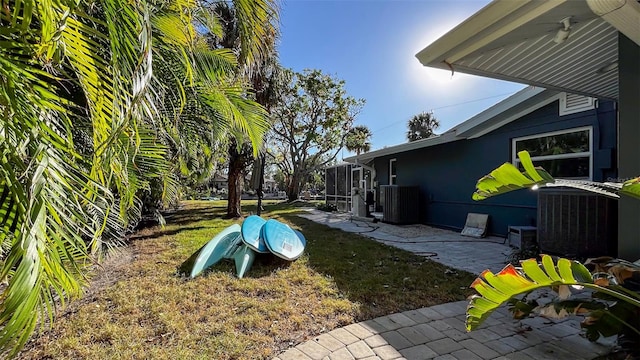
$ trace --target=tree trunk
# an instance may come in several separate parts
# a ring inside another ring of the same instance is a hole
[[[287,187],[286,191],[288,200],[289,202],[297,200],[299,196],[300,188],[300,176],[294,173],[294,174],[290,176],[287,183]]]
[[[264,173],[266,159],[266,155],[262,154],[261,156],[260,154],[261,160],[259,170],[260,171],[259,178],[259,182],[257,190],[258,200],[256,213],[259,217],[261,215],[262,207],[262,203],[264,192],[263,193]]]
[[[242,154],[238,152],[235,141],[232,141],[232,144],[230,144],[229,153],[228,186],[228,193],[227,218],[237,218],[242,217],[241,202],[241,198],[244,180],[243,177],[243,173],[245,162]]]

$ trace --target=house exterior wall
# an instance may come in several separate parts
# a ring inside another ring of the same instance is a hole
[[[477,180],[501,164],[512,160],[512,139],[532,135],[587,126],[592,126],[593,157],[593,180],[601,181],[616,177],[616,110],[614,102],[602,100],[596,109],[559,117],[559,102],[555,101],[525,116],[478,138],[461,140],[377,158],[374,162],[377,174],[377,187],[389,184],[389,159],[396,159],[397,185],[416,186],[420,188],[421,223],[435,226],[461,230],[469,212],[490,214],[488,233],[505,236],[509,226],[536,226],[537,193],[527,190],[517,191],[478,202],[471,199]]]
[[[618,66],[620,114],[619,129],[620,136],[619,141],[620,179],[626,179],[640,176],[640,162],[638,140],[640,136],[640,65],[640,46],[629,39],[624,34],[619,34],[618,49],[619,68]],[[638,224],[640,220],[640,200],[624,196],[619,201],[618,212],[619,216],[618,229],[618,256],[628,260],[634,261],[640,258],[640,247],[638,239]]]

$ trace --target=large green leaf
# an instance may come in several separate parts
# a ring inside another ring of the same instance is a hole
[[[536,189],[542,187],[570,187],[600,194],[608,197],[619,198],[619,194],[623,194],[638,198],[640,199],[640,177],[629,180],[623,183],[606,182],[602,183],[585,180],[555,179],[548,173],[543,168],[534,166],[527,151],[522,151],[517,154],[525,170],[521,172],[515,166],[510,163],[506,163],[495,169],[489,174],[479,179],[476,185],[476,190],[471,197],[475,200],[483,200],[493,196],[502,194],[516,190],[525,189]]]
[[[640,177],[636,177],[638,178],[631,179],[624,182],[620,190],[620,193],[640,199]]]
[[[519,152],[518,155],[526,171],[521,172],[512,163],[506,163],[480,179],[477,183],[476,190],[472,196],[474,200],[483,200],[489,197],[508,192],[521,189],[544,185],[555,180],[544,169],[534,167],[527,152]]]
[[[577,285],[596,290],[628,303],[633,306],[640,307],[640,296],[635,296],[615,288],[596,285],[592,280],[591,274],[586,267],[579,262],[561,258],[556,263],[549,255],[542,255],[542,262],[538,263],[535,259],[529,259],[521,262],[521,267],[517,268],[510,264],[498,273],[494,274],[487,269],[470,285],[479,293],[471,298],[467,311],[466,327],[469,332],[476,328],[498,307],[518,295],[525,294],[537,289],[561,285]]]

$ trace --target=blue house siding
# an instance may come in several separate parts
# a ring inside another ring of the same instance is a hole
[[[395,158],[396,164],[397,185],[419,186],[421,194],[421,223],[459,230],[463,227],[468,213],[473,212],[490,214],[489,233],[505,236],[509,225],[536,225],[537,194],[533,191],[523,190],[478,202],[471,199],[477,180],[504,162],[510,162],[512,158],[512,139],[520,137],[587,126],[592,126],[593,158],[593,180],[600,181],[616,176],[615,152],[616,154],[616,114],[615,103],[603,100],[596,109],[559,117],[558,105],[556,101],[478,138],[460,140],[381,157],[374,160],[378,186],[389,184],[389,160]]]

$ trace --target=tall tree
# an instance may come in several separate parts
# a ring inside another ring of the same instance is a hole
[[[423,112],[416,115],[411,118],[408,123],[408,130],[406,135],[409,142],[428,138],[434,135],[434,131],[439,127],[439,122],[434,116],[432,112]]]
[[[275,48],[275,43],[278,36],[278,12],[274,0],[260,0],[260,22],[261,28],[259,32],[248,32],[243,25],[243,19],[247,16],[245,8],[239,7],[242,3],[223,1],[213,3],[211,7],[221,20],[222,28],[222,36],[215,36],[209,38],[213,47],[234,48],[240,66],[237,76],[245,80],[254,92],[255,100],[265,108],[268,112],[274,102],[273,82],[277,78],[279,70]],[[228,192],[227,217],[233,218],[242,217],[241,200],[245,173],[256,157],[258,148],[247,143],[246,137],[241,133],[231,131],[228,146]]]
[[[159,30],[158,40],[183,47],[187,52],[175,52],[172,47],[159,46],[154,53],[154,73],[162,85],[160,115],[154,120],[160,125],[171,169],[163,180],[178,180],[189,186],[206,183],[217,170],[220,148],[226,145],[226,135],[231,129],[246,136],[257,145],[266,128],[264,109],[246,96],[246,84],[235,76],[240,65],[232,48],[210,48],[203,34],[216,33],[222,35],[219,24],[222,20],[207,8],[194,6],[183,11],[191,11],[194,16],[188,21],[174,13],[163,11],[156,16],[153,27]],[[152,191],[146,199],[157,202],[159,193]],[[177,198],[174,193],[173,200]]]
[[[364,104],[364,100],[351,97],[346,93],[344,81],[325,74],[318,70],[307,70],[298,74],[288,69],[285,73],[286,85],[282,88],[279,103],[272,111],[274,142],[274,155],[277,165],[285,177],[287,198],[291,201],[297,199],[302,182],[314,171],[323,167],[335,159],[345,142],[345,138],[355,119]]]
[[[345,138],[345,148],[350,151],[355,151],[358,156],[362,152],[366,152],[370,151],[371,147],[371,138],[372,134],[368,127],[363,125],[359,125],[349,129]]]

